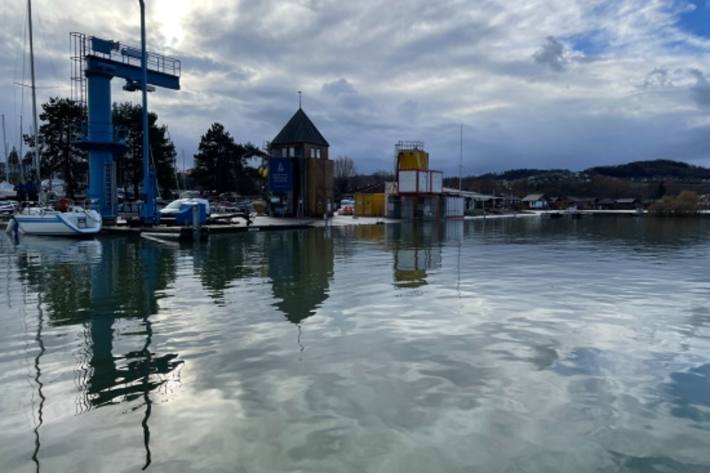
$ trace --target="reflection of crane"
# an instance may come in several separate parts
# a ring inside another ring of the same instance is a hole
[[[152,412],[151,392],[165,383],[164,376],[174,372],[184,363],[173,353],[158,355],[151,351],[153,329],[150,317],[156,310],[155,292],[161,287],[162,272],[161,249],[153,245],[141,245],[136,257],[143,263],[141,274],[136,280],[135,290],[142,290],[141,306],[135,308],[140,316],[144,332],[140,334],[145,337],[141,348],[120,355],[114,354],[114,324],[116,319],[115,310],[111,302],[111,294],[115,294],[120,285],[114,265],[122,255],[117,252],[121,243],[106,241],[103,246],[101,262],[91,269],[91,284],[92,316],[88,333],[91,352],[89,362],[91,369],[86,389],[89,404],[97,407],[129,401],[143,400],[140,406],[144,409],[141,425],[145,455],[144,469],[150,465],[151,461],[149,420]]]
[[[38,312],[38,324],[35,339],[38,345],[39,350],[34,360],[35,376],[34,380],[37,386],[38,395],[40,399],[38,409],[38,414],[37,423],[33,430],[35,438],[35,442],[32,459],[36,466],[36,472],[39,473],[40,469],[39,455],[40,445],[40,441],[39,430],[43,423],[43,410],[46,399],[42,390],[44,386],[40,379],[41,375],[40,361],[42,356],[46,351],[42,336],[42,332],[44,320],[41,301],[41,296],[39,293],[37,306]]]
[[[114,138],[112,119],[110,82],[114,76],[127,80],[123,90],[132,91],[142,90],[143,95],[143,166],[144,172],[142,221],[148,224],[157,223],[155,171],[149,160],[148,145],[147,92],[159,87],[178,90],[181,67],[179,60],[158,54],[145,52],[144,8],[141,0],[142,48],[135,48],[115,41],[89,36],[75,32],[71,33],[73,66],[72,71],[72,88],[73,98],[82,103],[88,99],[88,121],[87,134],[81,145],[89,151],[89,197],[105,219],[112,220],[116,218],[116,190],[114,154],[125,150],[124,143]]]

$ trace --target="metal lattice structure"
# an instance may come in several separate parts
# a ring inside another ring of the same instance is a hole
[[[86,64],[86,45],[87,43],[85,34],[76,32],[70,32],[70,39],[71,79],[71,93],[70,98],[85,108],[87,104],[86,87],[86,78],[85,74]]]
[[[117,137],[112,121],[111,82],[114,78],[125,80],[124,91],[143,91],[143,113],[144,129],[147,129],[147,102],[145,92],[150,92],[159,87],[175,90],[180,90],[181,63],[178,59],[151,52],[145,51],[145,69],[143,69],[143,50],[118,42],[72,31],[70,35],[71,61],[71,97],[86,109],[85,137],[77,144],[89,152],[89,186],[88,195],[93,207],[101,213],[104,219],[110,221],[115,219],[117,207],[115,155],[125,151],[125,143]],[[150,201],[154,210],[156,187],[151,180],[155,174],[148,155],[148,133],[144,133],[144,210]],[[146,211],[153,221],[158,212]]]
[[[405,141],[399,140],[395,146],[395,152],[397,155],[400,151],[411,150],[424,150],[424,142],[420,141]]]

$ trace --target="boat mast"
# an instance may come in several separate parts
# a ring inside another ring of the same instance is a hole
[[[22,166],[23,154],[23,116],[21,113],[20,117],[20,124],[19,143],[18,148],[19,146],[19,154],[20,172],[21,180],[24,181],[24,167]]]
[[[33,167],[36,173],[36,179],[40,181],[40,175],[38,149],[38,123],[36,97],[35,62],[34,64],[33,34],[32,21],[31,4],[31,0],[27,0],[29,37],[30,57],[31,79],[32,101],[33,133]]]
[[[6,131],[5,116],[6,115],[2,114],[2,125],[3,141],[4,161],[7,167],[8,153],[8,146],[7,144]]]

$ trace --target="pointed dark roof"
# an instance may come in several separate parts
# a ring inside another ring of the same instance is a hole
[[[298,110],[272,141],[271,145],[279,145],[305,143],[320,146],[329,147],[329,144],[310,119],[300,107]]]

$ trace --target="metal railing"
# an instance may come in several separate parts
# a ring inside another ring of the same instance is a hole
[[[141,68],[141,48],[116,41],[107,40],[77,32],[73,32],[69,35],[72,39],[72,59],[77,58],[75,62],[85,61],[86,56],[94,56]],[[146,51],[147,69],[152,71],[180,77],[181,72],[181,63],[178,59],[153,52]],[[84,71],[80,71],[82,77]]]

